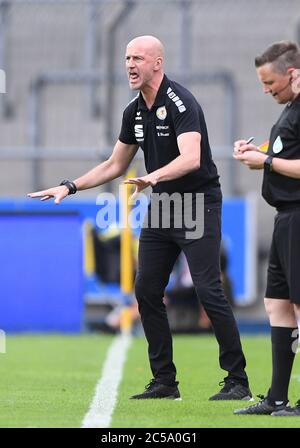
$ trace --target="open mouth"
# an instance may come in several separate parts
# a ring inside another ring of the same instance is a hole
[[[129,80],[132,81],[136,81],[139,77],[137,73],[129,73]]]

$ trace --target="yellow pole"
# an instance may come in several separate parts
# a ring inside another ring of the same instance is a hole
[[[122,188],[121,209],[122,214],[121,219],[124,228],[122,228],[121,235],[121,289],[124,294],[127,295],[131,294],[133,290],[133,262],[132,239],[132,232],[128,220],[130,209],[129,201],[130,191],[132,188],[132,186],[123,184]],[[131,170],[128,174],[127,178],[135,177],[135,173]]]
[[[85,234],[84,243],[84,271],[87,276],[90,276],[95,274],[95,252],[93,239],[92,232],[92,224],[87,219],[84,223],[84,236]]]
[[[121,265],[120,274],[121,291],[123,292],[124,298],[128,303],[133,291],[133,255],[132,232],[128,220],[131,207],[130,208],[129,202],[130,192],[133,186],[123,184],[121,191],[122,191],[121,204],[120,204],[122,216],[120,216],[122,224],[123,224],[121,234],[121,248],[120,261]],[[121,312],[120,321],[120,329],[123,334],[127,334],[131,332],[132,322],[132,313],[130,307],[125,305]],[[127,173],[127,178],[135,177],[135,172],[132,170]]]

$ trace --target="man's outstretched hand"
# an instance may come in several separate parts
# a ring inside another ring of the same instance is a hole
[[[55,204],[59,204],[69,193],[69,189],[64,185],[63,185],[40,191],[27,194],[28,197],[33,198],[41,198],[41,201],[45,201],[51,199],[51,198],[55,198],[54,202]]]
[[[156,185],[157,182],[151,174],[145,176],[136,178],[130,178],[125,180],[123,184],[131,184],[136,186],[135,190],[131,197],[131,199],[135,198],[140,192],[147,188],[147,187]]]

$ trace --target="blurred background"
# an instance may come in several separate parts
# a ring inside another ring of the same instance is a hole
[[[108,157],[119,132],[123,109],[134,94],[129,90],[124,68],[126,43],[137,35],[150,34],[157,36],[166,46],[166,75],[190,89],[199,101],[205,113],[213,155],[220,174],[224,198],[223,241],[222,259],[224,285],[241,327],[261,330],[266,327],[262,302],[265,284],[267,256],[272,230],[274,212],[260,197],[262,172],[249,171],[232,160],[232,147],[234,139],[254,136],[256,145],[268,139],[270,129],[281,112],[281,107],[263,93],[254,69],[254,57],[275,41],[286,39],[300,42],[300,9],[298,0],[127,0],[8,0],[0,2],[0,68],[6,72],[6,94],[0,94],[0,157],[1,161],[0,196],[0,328],[6,331],[69,331],[96,330],[117,331],[123,320],[138,320],[136,306],[129,289],[135,266],[137,231],[129,241],[122,268],[121,255],[122,235],[116,226],[111,225],[104,231],[97,226],[96,218],[100,205],[96,203],[97,194],[105,191],[117,195],[120,181],[78,194],[59,207],[26,199],[26,193],[59,184],[62,179],[74,179]],[[174,331],[192,331],[209,330],[210,326],[190,289],[190,297],[182,300],[182,292],[189,288],[184,260],[180,260],[174,271],[165,300],[168,306],[171,325]],[[143,160],[140,152],[133,167],[137,174],[143,174]],[[129,281],[125,288],[120,283],[121,272]],[[129,306],[129,316],[124,313],[124,304]]]

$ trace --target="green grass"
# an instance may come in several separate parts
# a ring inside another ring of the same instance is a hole
[[[111,337],[87,336],[13,336],[7,338],[7,354],[0,354],[0,395],[1,399],[0,412],[0,427],[80,427],[82,419],[88,408],[101,372],[101,367],[112,339]]]
[[[0,427],[79,427],[92,399],[112,337],[99,335],[65,336],[22,336],[7,337],[7,354],[0,354],[0,395],[1,399],[0,414]],[[300,427],[300,418],[282,418],[233,415],[233,410],[248,404],[244,402],[209,402],[207,398],[219,389],[218,382],[226,375],[218,366],[218,348],[214,337],[198,336],[175,336],[174,341],[174,355],[183,401],[155,400],[147,400],[141,401],[129,400],[130,395],[141,392],[151,376],[147,356],[147,347],[144,338],[135,338],[129,351],[122,382],[120,386],[118,401],[113,417],[111,427],[136,428],[151,428],[167,427],[171,428],[265,427]],[[248,364],[247,369],[254,394],[265,393],[269,385],[271,373],[270,342],[268,337],[243,337],[243,344]],[[293,378],[290,389],[290,398],[293,403],[300,397],[300,384]],[[293,374],[300,374],[300,355],[296,355]]]
[[[214,337],[194,336],[182,336],[174,338],[174,355],[177,371],[182,401],[156,400],[130,401],[128,397],[143,390],[145,384],[150,377],[147,356],[146,342],[140,339],[135,342],[129,353],[117,406],[114,413],[112,426],[130,428],[137,427],[146,428],[179,427],[204,428],[269,427],[300,427],[300,418],[277,418],[269,416],[262,417],[256,416],[241,416],[233,415],[233,410],[247,405],[249,402],[209,402],[208,398],[219,390],[218,382],[226,375],[218,366],[218,348]],[[243,339],[243,344],[247,359],[247,371],[249,375],[253,394],[265,394],[269,385],[271,372],[270,342],[268,337],[248,337]],[[290,390],[290,398],[293,402],[300,397],[300,384],[293,379]],[[299,354],[296,358],[293,373],[300,372]]]

